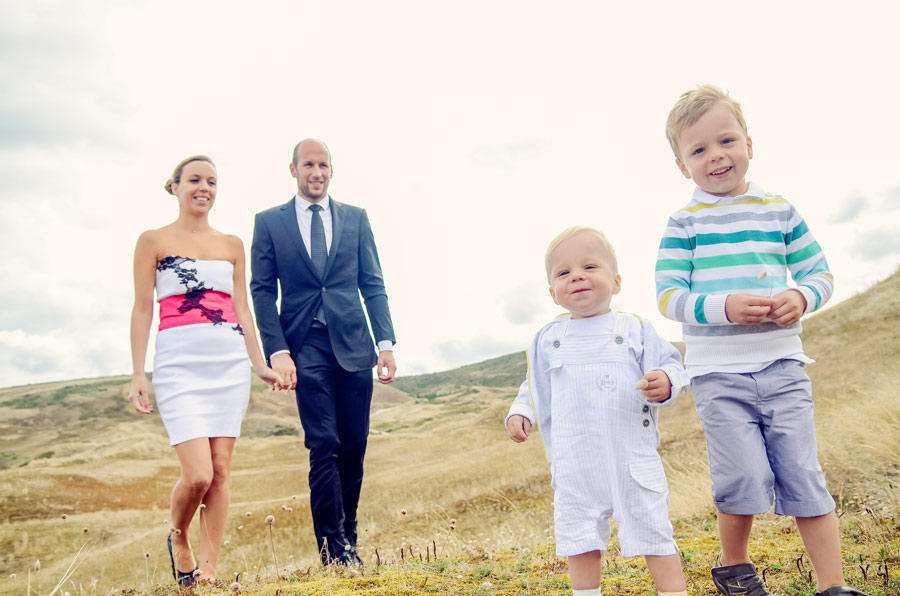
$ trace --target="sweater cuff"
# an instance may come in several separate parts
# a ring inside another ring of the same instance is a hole
[[[718,294],[714,295],[707,295],[704,304],[703,310],[708,324],[719,325],[725,325],[730,324],[725,311],[725,303],[728,297],[728,294]]]
[[[815,311],[817,306],[817,297],[814,291],[807,286],[799,286],[794,288],[802,294],[806,301],[806,306],[804,314],[808,314]]]

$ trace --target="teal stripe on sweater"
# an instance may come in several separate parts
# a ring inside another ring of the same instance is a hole
[[[822,297],[819,291],[815,287],[810,285],[803,286],[809,288],[814,294],[816,298],[816,303],[814,306],[814,310],[817,310],[820,306],[822,302]]]
[[[814,242],[806,247],[795,252],[788,254],[787,263],[791,265],[801,262],[821,253],[821,249],[817,242]]]
[[[809,231],[805,221],[801,221],[785,238],[785,244],[789,244],[805,235]]]
[[[750,265],[773,265],[782,266],[786,265],[785,257],[783,254],[752,252],[729,255],[725,255],[710,257],[702,257],[693,259],[693,267],[696,269],[709,269],[723,267]]]
[[[660,245],[660,249],[672,249],[693,250],[694,246],[690,238],[685,238],[669,237],[667,236],[662,238]]]
[[[733,244],[750,241],[765,242],[784,244],[784,234],[779,231],[744,230],[736,232],[721,234],[696,234],[696,244],[699,246],[705,246],[719,244]]]
[[[693,268],[690,260],[676,259],[665,259],[657,261],[656,271],[674,270],[685,271],[691,271]]]
[[[706,296],[699,296],[694,306],[694,313],[695,317],[700,324],[706,324],[708,321],[705,316],[704,309],[704,305]]]

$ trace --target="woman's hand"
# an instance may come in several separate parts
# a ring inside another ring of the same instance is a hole
[[[280,374],[268,366],[263,366],[258,369],[257,372],[258,377],[269,385],[273,391],[284,389],[288,389],[289,385],[284,380]]]
[[[132,379],[129,394],[129,399],[138,413],[149,414],[153,412],[153,406],[150,402],[148,397],[149,391],[148,383],[146,377],[142,375]]]

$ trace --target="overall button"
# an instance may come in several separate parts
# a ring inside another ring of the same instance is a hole
[[[322,287],[321,292],[324,293],[326,292],[326,288],[324,287]]]
[[[645,413],[649,412],[650,408],[649,405],[644,405],[642,408],[642,412]]]
[[[554,348],[559,348],[560,346],[560,341],[558,340],[554,340],[553,345]]]
[[[643,422],[643,426],[646,427],[648,427],[650,424],[650,420],[646,419]]]

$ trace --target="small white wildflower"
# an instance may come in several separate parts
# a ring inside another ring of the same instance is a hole
[[[225,540],[223,543],[223,545],[227,545],[230,544],[230,540]]]
[[[294,496],[291,496],[291,500],[295,500],[297,499],[296,495],[292,495]]]
[[[33,565],[32,568],[34,571],[39,571],[41,567],[40,561],[38,560],[36,560]]]
[[[492,586],[491,582],[486,582],[488,581],[481,583],[481,588],[488,589],[490,589]]]
[[[649,386],[649,382],[645,379],[644,380],[643,378],[638,381],[634,387],[635,390],[642,390],[648,387]]]
[[[66,520],[68,516],[66,514],[62,514],[61,517],[62,520]]]
[[[288,509],[286,505],[282,505],[281,508],[283,511],[287,511]]]
[[[236,582],[231,583],[230,587],[231,591],[235,593],[235,594],[239,594],[241,590],[241,584],[235,581]]]
[[[265,519],[265,523],[269,525],[271,525],[273,524],[275,520],[274,516],[270,515],[268,515]]]
[[[404,516],[407,514],[407,510],[405,509],[401,509],[400,513]]]
[[[149,559],[151,557],[151,553],[146,551],[144,555],[146,559]]]
[[[243,528],[242,524],[241,526],[240,524],[237,528],[238,531],[241,531]]]
[[[15,573],[11,573],[9,576],[10,579],[14,579],[16,578],[16,574]]]

